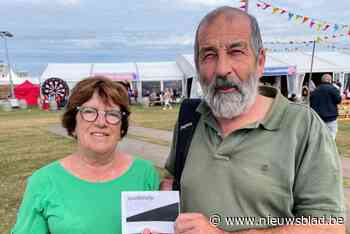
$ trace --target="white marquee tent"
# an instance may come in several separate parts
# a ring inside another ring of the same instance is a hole
[[[184,75],[175,62],[149,62],[147,63],[74,63],[70,64],[56,63],[52,63],[48,64],[42,75],[40,80],[43,82],[47,79],[54,77],[62,79],[67,82],[67,83],[70,88],[74,87],[77,82],[90,76],[103,75],[112,78],[112,80],[129,80],[132,84],[133,88],[138,90],[140,93],[144,93],[145,89],[151,89],[150,91],[154,90],[158,92],[163,90],[176,81],[180,89],[182,90],[184,79]]]

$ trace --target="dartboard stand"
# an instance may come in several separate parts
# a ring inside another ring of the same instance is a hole
[[[64,106],[65,102],[67,99],[69,95],[69,88],[66,82],[60,78],[52,77],[53,78],[46,79],[43,83],[41,87],[42,94],[43,96],[47,96],[49,98],[55,98],[55,101],[58,95],[61,101],[62,99],[61,105]]]

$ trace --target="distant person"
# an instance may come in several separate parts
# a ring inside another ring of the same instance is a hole
[[[169,89],[167,89],[169,88],[165,89],[164,96],[163,95],[164,101],[164,105],[163,110],[170,109],[172,109],[171,102],[172,95]]]
[[[139,103],[138,102],[138,91],[139,90],[135,89],[134,88],[133,93],[135,104]]]
[[[339,89],[338,89],[332,85],[332,76],[329,74],[324,74],[321,79],[321,84],[311,93],[310,98],[310,105],[318,114],[321,118],[326,124],[334,140],[336,138],[337,130],[337,125],[338,109],[337,105],[341,103],[341,97]]]
[[[295,93],[293,93],[289,99],[289,100],[293,102],[297,102],[298,101],[297,97]]]
[[[340,81],[338,80],[333,82],[333,86],[335,87],[339,90],[341,90],[341,86],[342,86]]]
[[[50,110],[49,109],[49,99],[48,95],[44,95],[43,98],[42,105],[42,109],[46,111]]]
[[[121,151],[117,148],[118,144],[127,133],[129,111],[127,91],[121,85],[101,77],[94,77],[80,81],[74,88],[62,119],[62,124],[70,136],[76,139],[77,145],[75,152],[36,171],[29,177],[27,185],[12,234],[117,234],[122,233],[121,226],[121,191],[159,190],[159,179],[157,171],[150,162]]]

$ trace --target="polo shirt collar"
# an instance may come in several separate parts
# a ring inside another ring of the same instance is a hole
[[[260,122],[263,127],[268,130],[278,130],[281,126],[284,114],[286,113],[289,102],[281,93],[279,90],[273,87],[264,86],[260,86],[262,87],[259,87],[259,93],[264,96],[274,98],[274,100],[272,104],[270,109],[263,120]]]
[[[271,130],[271,131],[279,129],[281,126],[283,117],[286,111],[288,103],[288,100],[282,95],[278,89],[272,87],[264,86],[259,86],[259,93],[264,96],[269,97],[274,99],[271,107],[264,119],[260,122],[252,123],[244,127],[247,129],[258,128],[260,125],[267,130]],[[217,122],[214,117],[209,107],[203,99],[202,101],[195,111],[199,112],[204,118],[205,122],[215,128],[218,128]]]

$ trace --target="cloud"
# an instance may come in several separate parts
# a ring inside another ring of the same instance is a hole
[[[177,0],[180,2],[178,3],[189,4],[195,5],[212,6],[228,5],[232,5],[232,1],[226,0]]]
[[[70,6],[74,6],[79,5],[81,0],[13,0],[12,3],[30,4],[37,5],[55,5]]]

